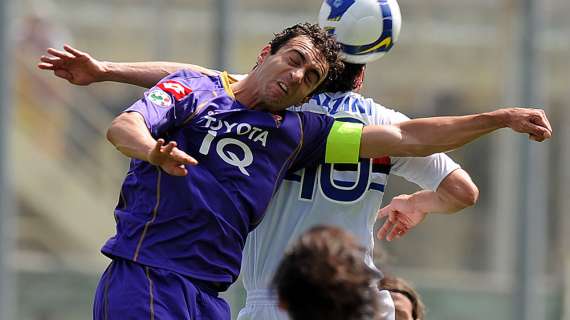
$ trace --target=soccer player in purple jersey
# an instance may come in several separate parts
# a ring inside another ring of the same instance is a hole
[[[223,319],[229,317],[227,304],[217,297],[217,292],[225,290],[237,277],[245,236],[259,223],[269,199],[286,172],[320,162],[324,157],[330,162],[358,162],[358,156],[370,158],[382,155],[423,155],[455,148],[493,130],[507,126],[541,140],[551,137],[551,129],[542,111],[526,109],[505,109],[479,115],[411,120],[392,126],[361,126],[335,123],[328,116],[281,111],[288,106],[299,103],[323,83],[329,69],[335,70],[336,58],[325,59],[323,43],[328,43],[313,26],[289,28],[261,51],[256,68],[243,80],[232,83],[226,74],[206,76],[190,71],[181,71],[166,78],[146,93],[145,97],[116,119],[109,131],[108,137],[118,149],[133,160],[123,186],[121,201],[116,209],[117,233],[102,249],[113,261],[103,276],[96,295],[95,318],[115,317],[126,318],[152,317],[162,319]],[[184,165],[197,165],[189,171]]]
[[[336,42],[315,26],[306,24],[289,28],[261,52],[257,66],[248,79],[232,84],[226,75],[207,77],[195,72],[183,71],[172,74],[146,93],[144,97],[115,119],[108,132],[108,139],[124,154],[133,159],[121,192],[121,199],[115,212],[118,233],[106,243],[101,251],[114,260],[102,277],[96,295],[94,311],[96,319],[116,318],[195,319],[230,319],[229,306],[216,295],[237,279],[246,235],[258,224],[273,193],[288,170],[320,161],[326,151],[323,142],[332,130],[343,130],[329,118],[308,114],[280,111],[288,106],[299,102],[326,82],[327,76],[341,69]],[[195,165],[190,171],[183,165]],[[175,141],[163,145],[164,140]]]

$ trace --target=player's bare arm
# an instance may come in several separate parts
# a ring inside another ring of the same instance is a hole
[[[455,149],[497,129],[508,127],[517,132],[528,134],[530,139],[537,141],[543,141],[550,138],[552,134],[552,128],[543,110],[522,108],[505,108],[486,113],[454,117],[439,117],[415,119],[388,126],[367,126],[363,128],[360,149],[360,156],[366,158],[373,158],[386,155],[401,156],[426,156],[434,153],[447,151]]]
[[[387,217],[383,225],[378,231],[377,235],[379,239],[386,239],[390,241],[395,238],[401,237],[424,220],[428,213],[441,213],[448,214],[457,212],[467,207],[474,205],[478,199],[479,191],[477,187],[466,172],[460,168],[452,172],[441,182],[436,191],[423,190],[410,195],[400,195],[396,197],[386,206],[379,211],[379,218]]]
[[[434,212],[447,213],[454,213],[471,206],[475,205],[479,198],[479,190],[475,183],[472,180],[468,173],[462,169],[457,169],[452,172],[441,182],[436,191],[437,196],[447,205],[439,210],[434,210]]]
[[[148,88],[152,87],[160,80],[166,76],[180,69],[191,69],[208,75],[216,73],[215,71],[192,64],[188,64],[172,62],[133,62],[121,63],[117,62],[101,61],[94,58],[88,53],[76,49],[68,45],[64,45],[63,50],[59,50],[52,48],[47,48],[47,55],[40,56],[40,62],[37,67],[43,70],[53,71],[54,75],[64,79],[75,85],[88,85],[96,82],[111,81],[125,83]]]
[[[185,165],[196,165],[197,161],[183,151],[177,148],[176,142],[172,141],[167,143],[162,139],[155,140],[151,135],[146,125],[142,116],[136,112],[125,112],[115,118],[107,132],[107,139],[122,153],[128,157],[146,161],[154,165],[159,166],[166,172],[171,175],[178,176],[184,176],[188,173]]]

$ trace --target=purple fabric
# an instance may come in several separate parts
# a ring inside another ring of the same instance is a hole
[[[210,320],[230,320],[230,306],[213,291],[206,288],[202,288],[191,279],[167,270],[145,266],[122,259],[116,259],[109,266],[102,276],[96,291],[94,302],[93,320],[134,320],[144,319],[167,320],[193,320],[197,319]]]
[[[188,71],[180,71],[166,78],[156,87],[150,89],[143,98],[126,111],[142,113],[153,137],[176,141],[179,147],[199,161],[197,166],[188,168],[190,173],[185,177],[174,177],[143,161],[133,160],[122,187],[120,199],[115,211],[118,232],[101,248],[104,254],[134,261],[149,266],[167,269],[195,279],[223,283],[222,291],[238,277],[245,237],[261,220],[272,195],[291,166],[310,165],[320,161],[324,157],[325,141],[333,122],[332,117],[307,113],[284,112],[278,116],[265,112],[249,110],[226,93],[220,77],[208,77]],[[168,91],[172,104],[162,103],[155,97],[164,97],[164,93],[156,92],[165,83],[180,85],[192,90],[186,95]]]

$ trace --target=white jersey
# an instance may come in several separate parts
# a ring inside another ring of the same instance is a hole
[[[386,185],[389,173],[393,173],[417,184],[424,189],[436,190],[442,180],[450,173],[460,167],[445,154],[436,154],[428,157],[412,158],[385,157],[376,159],[362,159],[358,165],[339,164],[335,165],[324,164],[312,169],[306,168],[287,176],[273,198],[260,225],[248,235],[245,247],[241,273],[247,294],[246,308],[242,310],[238,319],[262,319],[259,315],[252,317],[255,305],[276,306],[276,296],[269,290],[272,278],[288,246],[307,230],[316,225],[325,224],[338,226],[352,233],[367,250],[367,263],[373,267],[372,255],[374,242],[373,229]],[[371,99],[367,99],[356,93],[325,93],[313,96],[309,102],[294,109],[328,114],[341,121],[357,122],[366,125],[380,125],[401,122],[409,119],[405,115],[378,105]],[[263,317],[273,319],[285,319],[284,314],[276,310],[271,314],[265,313]]]

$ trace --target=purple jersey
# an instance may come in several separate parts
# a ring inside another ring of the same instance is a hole
[[[143,161],[133,160],[122,187],[120,199],[115,211],[117,234],[106,242],[102,250],[105,255],[124,258],[147,265],[166,269],[201,280],[231,284],[238,277],[245,237],[261,220],[271,198],[287,171],[315,164],[324,158],[326,138],[333,124],[333,118],[318,114],[286,111],[278,115],[267,112],[249,110],[234,99],[225,73],[220,76],[207,76],[189,71],[179,71],[162,80],[158,85],[146,92],[144,97],[126,111],[142,114],[153,137],[177,142],[179,148],[198,160],[199,164],[190,168],[186,177],[170,176],[157,167]]]

